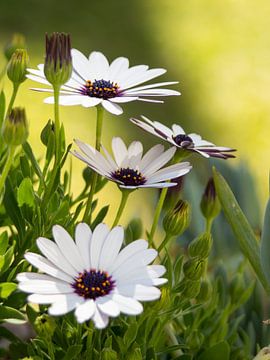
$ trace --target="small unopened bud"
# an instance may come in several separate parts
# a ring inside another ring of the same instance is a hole
[[[216,192],[214,183],[213,178],[210,178],[208,182],[204,193],[201,200],[201,210],[203,214],[206,219],[212,219],[216,217],[219,213],[221,208],[220,203],[216,195]]]
[[[201,282],[201,286],[200,291],[196,298],[198,302],[204,303],[205,302],[209,300],[212,292],[211,284],[208,281],[204,280]]]
[[[184,280],[183,289],[181,295],[185,298],[190,299],[195,298],[198,294],[200,290],[200,286],[201,284],[200,280],[196,280],[196,281],[186,279]]]
[[[49,339],[52,337],[56,328],[56,324],[54,319],[48,315],[46,314],[44,314],[36,318],[34,325],[36,331],[38,335],[44,338]]]
[[[183,270],[185,277],[191,280],[198,280],[201,278],[205,271],[205,261],[198,259],[196,259],[194,258],[189,260],[184,264],[183,269]]]
[[[52,132],[54,132],[54,124],[50,119],[42,130],[40,137],[43,144],[46,146],[48,145],[49,138]]]
[[[54,86],[60,86],[66,83],[70,79],[72,71],[71,45],[70,42],[70,35],[62,33],[54,33],[50,36],[46,34],[46,52],[44,68],[44,72],[47,80]]]
[[[9,61],[7,68],[7,74],[10,80],[15,84],[19,84],[23,82],[26,78],[26,71],[29,61],[28,52],[24,49],[17,49],[13,54],[10,60]]]
[[[23,144],[26,140],[28,136],[28,125],[24,108],[20,108],[19,107],[12,109],[12,110],[10,114],[9,114],[3,123],[2,130],[2,135],[4,140],[7,145],[16,146]]]
[[[180,235],[186,230],[190,223],[191,208],[188,202],[184,200],[179,200],[178,202],[173,209],[168,211],[164,218],[163,222],[163,226],[166,233],[171,235],[174,236]]]
[[[264,347],[264,348],[260,350],[260,351],[253,360],[270,360],[270,347]]]
[[[16,49],[25,49],[26,47],[25,38],[22,34],[16,33],[14,34],[13,34],[12,38],[6,45],[4,49],[4,53],[7,60],[9,61]]]
[[[189,245],[188,249],[188,253],[191,258],[195,258],[198,257],[202,259],[204,259],[208,257],[211,250],[213,239],[212,240],[212,235],[210,233],[206,232],[201,235],[192,241]]]

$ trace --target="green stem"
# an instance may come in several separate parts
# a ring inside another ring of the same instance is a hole
[[[9,104],[6,114],[7,117],[10,113],[12,109],[13,105],[15,101],[16,96],[19,88],[19,84],[13,84],[13,90],[11,98]]]
[[[98,173],[94,172],[92,180],[91,188],[87,202],[83,220],[86,223],[88,219],[89,224],[91,224],[91,217],[92,213],[91,208],[96,188],[98,177]],[[100,150],[101,140],[103,117],[104,110],[101,104],[100,106],[97,106],[97,113],[96,134],[96,143],[95,147],[98,151]]]
[[[173,236],[174,235],[172,235],[168,233],[167,232],[162,242],[158,248],[157,251],[160,252],[167,244]]]
[[[3,171],[0,178],[0,194],[1,194],[8,174],[14,159],[13,158],[15,151],[16,147],[14,146],[10,146],[8,150],[8,156],[6,162],[4,166]]]
[[[206,232],[210,233],[211,231],[213,220],[213,218],[207,218],[206,221]]]
[[[166,187],[162,189],[157,206],[155,211],[153,223],[150,231],[149,240],[149,247],[152,246],[155,233],[159,220],[163,205],[167,194],[168,188]]]
[[[114,221],[112,227],[114,227],[118,224],[121,217],[124,209],[126,205],[128,198],[131,192],[132,191],[128,190],[125,189],[121,191],[122,193],[121,201]]]

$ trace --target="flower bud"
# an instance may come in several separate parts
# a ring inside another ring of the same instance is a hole
[[[196,259],[194,258],[189,260],[184,264],[183,269],[183,270],[185,277],[191,280],[198,280],[201,278],[205,271],[205,261],[198,259]]]
[[[54,86],[60,86],[66,83],[70,79],[72,71],[72,63],[71,52],[70,37],[68,34],[60,33],[54,33],[50,36],[46,35],[46,52],[44,68],[44,72],[47,80]]]
[[[11,41],[9,41],[6,45],[4,49],[4,53],[7,60],[9,61],[16,49],[26,49],[25,38],[22,34],[16,33],[14,34],[13,35]]]
[[[212,246],[213,238],[212,240],[212,236],[210,233],[206,232],[201,235],[192,241],[189,245],[188,249],[188,253],[191,258],[195,258],[198,257],[202,259],[204,259],[208,257]]]
[[[163,222],[163,226],[166,233],[171,235],[174,236],[180,235],[186,230],[190,223],[191,208],[188,202],[184,200],[179,200],[173,209],[168,211],[164,218]]]
[[[203,280],[201,283],[201,286],[200,291],[196,298],[198,302],[202,303],[207,302],[210,298],[212,291],[211,284],[207,281]]]
[[[264,348],[260,350],[260,351],[257,355],[253,360],[270,360],[270,347],[264,347]]]
[[[184,279],[183,288],[182,293],[181,293],[184,298],[189,299],[195,298],[198,294],[200,290],[200,286],[201,284],[200,280],[193,281],[193,280]]]
[[[49,339],[52,337],[56,328],[56,324],[54,319],[48,315],[47,314],[43,314],[43,315],[37,317],[34,324],[35,329],[38,335],[44,338]]]
[[[204,193],[201,200],[201,205],[200,203],[202,213],[206,219],[212,219],[216,217],[219,213],[221,208],[220,203],[216,195],[216,192],[214,183],[213,178],[210,178],[208,182]]]
[[[17,146],[24,143],[26,140],[28,136],[28,125],[24,108],[20,108],[19,107],[12,109],[11,113],[8,115],[3,124],[2,129],[2,135],[4,140],[7,145]]]
[[[26,76],[26,71],[29,61],[28,52],[24,49],[17,49],[13,54],[8,64],[7,69],[7,74],[10,80],[15,84],[19,84],[23,82],[26,79],[25,74]]]
[[[54,132],[54,124],[50,119],[42,130],[40,137],[43,144],[46,146],[48,145],[49,138],[52,132]]]

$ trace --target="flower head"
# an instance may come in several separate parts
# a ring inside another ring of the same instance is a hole
[[[172,129],[157,121],[152,121],[144,116],[142,116],[142,120],[131,118],[130,120],[144,130],[163,139],[167,141],[178,148],[188,151],[196,152],[203,156],[207,158],[212,157],[226,159],[231,158],[236,157],[230,153],[236,150],[235,149],[224,147],[217,146],[210,142],[202,139],[200,135],[194,133],[186,134],[184,130],[180,125],[176,124],[172,124]]]
[[[41,237],[37,239],[37,245],[44,256],[29,252],[25,254],[26,260],[45,274],[26,272],[17,275],[19,289],[31,294],[28,298],[29,302],[40,304],[50,304],[48,311],[50,315],[62,315],[74,310],[76,318],[79,323],[92,319],[98,329],[106,327],[110,317],[115,317],[122,313],[129,315],[137,315],[144,311],[140,301],[151,301],[160,298],[160,291],[156,286],[165,283],[166,279],[160,278],[165,272],[164,266],[158,265],[148,265],[157,257],[157,251],[148,248],[148,243],[144,240],[136,240],[121,250],[124,235],[123,228],[118,226],[111,230],[104,224],[99,224],[93,232],[86,223],[81,223],[76,226],[75,242],[64,228],[57,225],[53,227],[53,235],[56,242]]]
[[[123,110],[118,104],[137,100],[151,102],[164,102],[159,100],[155,100],[152,98],[174,95],[181,95],[177,91],[159,88],[167,85],[171,85],[178,82],[166,82],[137,86],[155,78],[165,73],[167,71],[161,68],[151,69],[145,65],[140,65],[129,67],[129,60],[124,57],[118,57],[110,64],[105,56],[100,52],[93,51],[89,56],[89,59],[76,49],[72,49],[73,72],[71,78],[65,85],[61,87],[60,100],[60,105],[81,105],[85,107],[92,107],[101,104],[108,111],[116,115],[122,114]],[[45,78],[43,65],[39,65],[38,70],[32,69],[28,69],[29,73],[28,78],[46,85],[51,85]],[[54,103],[53,96],[45,99],[45,103]],[[48,92],[52,92],[51,89],[35,89],[33,90]]]
[[[169,183],[165,181],[182,176],[189,172],[191,168],[189,162],[185,162],[172,165],[165,168],[161,169],[173,156],[176,150],[172,148],[166,151],[162,145],[157,145],[152,148],[143,156],[143,147],[140,141],[133,141],[128,148],[120,137],[115,137],[112,141],[114,160],[103,146],[105,156],[89,145],[77,140],[75,142],[84,154],[74,151],[71,153],[81,160],[98,173],[112,181],[118,183],[121,188],[135,189],[141,187],[152,187],[159,188],[173,186],[177,183]]]
[[[28,65],[29,59],[28,52],[24,49],[18,49],[13,52],[13,53],[7,67],[7,74],[10,80],[15,84],[20,84],[25,81],[26,77],[26,70]]]
[[[28,124],[26,116],[25,109],[20,107],[16,107],[12,109],[10,113],[6,118],[3,123],[2,130],[2,135],[4,140],[7,145],[17,146],[24,143],[25,142],[27,138],[29,133],[28,128]]]

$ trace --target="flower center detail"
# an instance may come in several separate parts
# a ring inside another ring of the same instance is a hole
[[[180,135],[173,136],[173,139],[175,143],[183,148],[187,148],[194,147],[194,144],[192,139],[187,135],[183,134],[178,134]]]
[[[90,271],[85,271],[79,274],[75,279],[75,281],[72,285],[75,291],[78,295],[83,297],[86,299],[95,299],[99,297],[104,296],[110,293],[115,287],[115,283],[111,276],[109,276],[106,272],[93,269],[88,270]]]
[[[120,181],[124,183],[125,186],[134,186],[143,185],[146,181],[146,180],[142,174],[137,170],[135,170],[128,168],[120,168],[112,174],[113,178]]]
[[[105,100],[110,99],[108,98],[113,98],[119,95],[119,85],[116,83],[109,81],[101,79],[102,80],[96,80],[93,82],[89,80],[87,80],[85,85],[82,87],[81,92],[84,96],[85,95],[92,97],[102,98]]]

